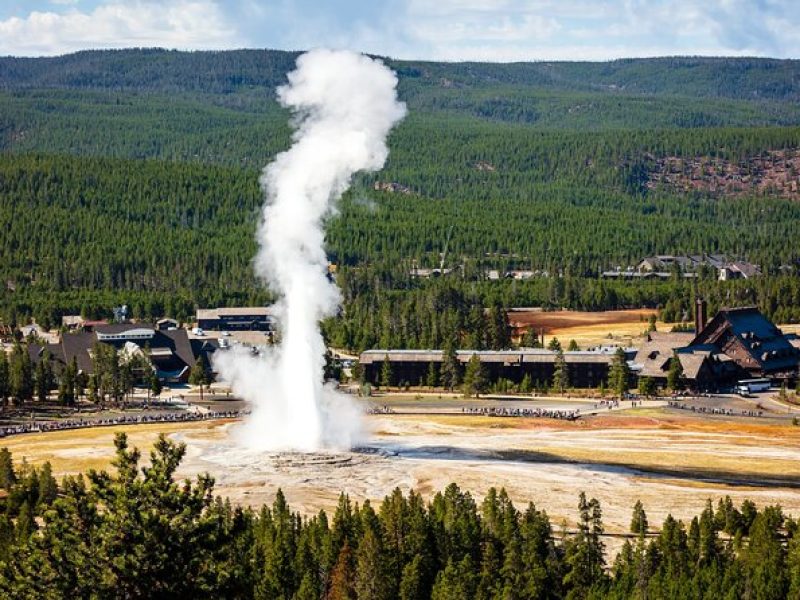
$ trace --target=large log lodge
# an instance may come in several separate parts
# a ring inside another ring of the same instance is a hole
[[[638,350],[624,349],[632,375],[631,385],[635,385],[638,378],[647,377],[664,387],[673,360],[680,360],[686,386],[699,391],[715,391],[730,388],[741,378],[768,378],[777,383],[795,384],[800,364],[800,340],[794,334],[786,335],[754,307],[723,309],[707,323],[705,302],[697,300],[695,332],[667,333],[651,332]],[[460,364],[464,365],[477,354],[491,381],[503,378],[519,384],[527,374],[532,382],[552,382],[558,353],[544,349],[520,349],[504,351],[485,351],[459,350],[456,355]],[[390,361],[394,381],[415,385],[424,381],[431,363],[440,368],[444,353],[440,350],[407,350],[377,349],[363,352],[360,357],[366,382],[379,383],[384,360]],[[571,387],[594,388],[606,381],[616,348],[602,348],[597,350],[563,352]]]
[[[547,382],[552,381],[557,353],[543,349],[526,349],[503,351],[484,351],[462,350],[457,352],[458,361],[464,367],[473,355],[477,355],[484,367],[490,380],[495,381],[502,378],[517,383],[527,374],[532,382]],[[360,363],[364,368],[365,380],[374,383],[379,382],[384,361],[388,358],[392,367],[393,379],[397,382],[407,382],[412,385],[424,382],[431,362],[440,368],[443,361],[443,350],[368,350],[361,354]],[[606,380],[615,349],[604,349],[595,351],[576,351],[563,353],[572,387],[597,387]],[[628,351],[628,357],[633,358],[633,351]]]

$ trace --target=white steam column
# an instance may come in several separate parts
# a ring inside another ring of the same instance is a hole
[[[298,57],[296,70],[288,74],[289,84],[278,89],[278,100],[295,114],[293,145],[266,167],[260,181],[267,197],[257,235],[260,248],[255,260],[255,271],[281,296],[277,306],[282,338],[282,343],[264,356],[256,357],[240,349],[219,353],[214,363],[222,378],[230,383],[234,393],[251,403],[252,414],[242,427],[242,440],[250,449],[312,451],[324,447],[349,447],[360,429],[358,412],[345,397],[323,385],[324,344],[319,328],[319,320],[334,313],[341,299],[337,287],[327,279],[327,260],[324,248],[323,219],[330,214],[356,172],[380,170],[389,154],[385,139],[393,126],[405,116],[405,106],[396,99],[397,76],[381,62],[350,51],[313,50]]]

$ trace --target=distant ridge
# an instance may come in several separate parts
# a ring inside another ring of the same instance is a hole
[[[404,82],[427,87],[460,87],[483,88],[500,85],[529,89],[702,97],[753,100],[800,101],[800,60],[760,58],[664,57],[620,59],[606,62],[571,62],[549,61],[502,63],[409,61],[386,59]],[[123,50],[91,50],[55,57],[30,58],[0,57],[0,89],[10,90],[35,88],[136,90],[162,92],[184,91],[227,94],[254,87],[273,88],[283,82],[298,53],[278,50],[180,51],[157,49],[127,49]]]

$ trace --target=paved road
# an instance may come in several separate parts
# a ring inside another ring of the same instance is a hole
[[[678,411],[691,410],[693,406],[695,411],[711,417],[751,417],[756,415],[760,418],[765,418],[789,420],[800,416],[800,407],[794,407],[775,401],[776,391],[768,391],[752,395],[752,397],[744,398],[735,394],[719,394],[697,397],[678,398],[674,400],[682,405],[682,409],[670,409]]]

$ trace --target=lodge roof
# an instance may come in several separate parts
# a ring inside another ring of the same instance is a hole
[[[664,378],[669,366],[669,361],[677,350],[686,346],[691,342],[694,334],[681,332],[649,332],[647,336],[645,342],[637,351],[634,363],[640,366],[639,375],[645,377]]]
[[[800,353],[785,335],[755,307],[742,307],[744,308],[722,309],[718,313],[694,339],[691,345],[718,344],[730,336],[735,337],[742,347],[764,372],[771,372],[797,368]]]
[[[555,361],[557,352],[546,349],[527,349],[523,350],[491,351],[461,350],[456,352],[459,362],[466,363],[476,354],[483,363],[523,364],[524,363],[551,363]],[[443,358],[443,350],[427,350],[376,349],[364,351],[358,361],[362,364],[370,364],[382,362],[387,356],[391,362],[441,362]],[[596,363],[609,364],[613,359],[614,353],[605,350],[564,351],[563,355],[566,364],[579,364]]]
[[[83,332],[64,334],[59,344],[49,344],[47,348],[55,359],[66,365],[75,357],[79,369],[89,374],[93,369],[91,354],[92,349],[96,343],[106,343],[114,345],[111,341],[102,341],[98,339],[97,333],[108,335],[119,335],[129,331],[134,332],[148,327],[139,324],[116,324],[103,327],[101,332]],[[140,340],[133,340],[141,346],[148,346],[151,351],[151,359],[155,362],[173,362],[182,363],[182,366],[191,366],[195,360],[195,354],[186,331],[182,329],[162,331],[153,330],[153,336],[148,338],[143,345]],[[114,342],[123,342],[127,340],[121,339]]]

